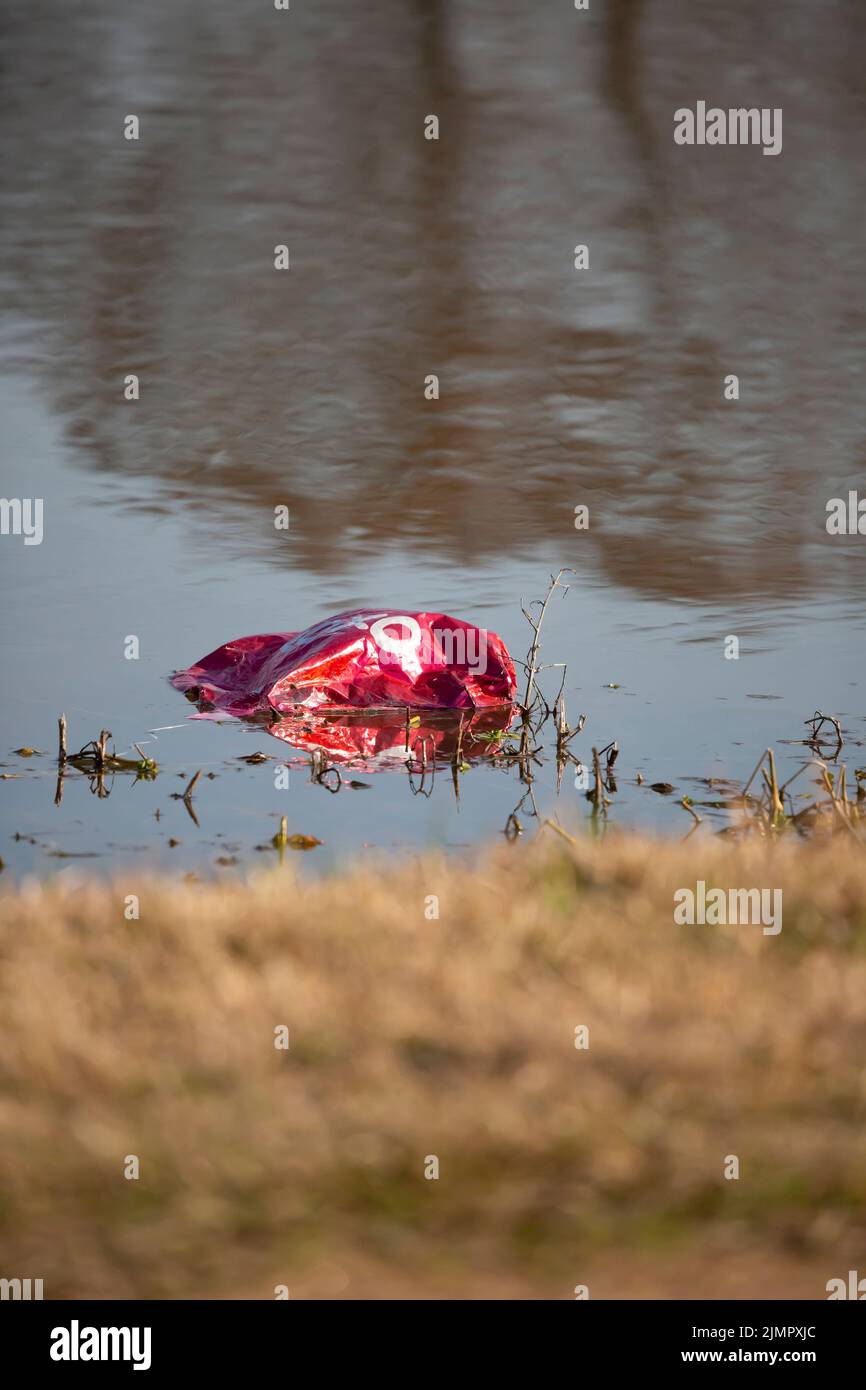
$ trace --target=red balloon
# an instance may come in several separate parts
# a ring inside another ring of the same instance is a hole
[[[302,712],[409,707],[419,710],[477,710],[512,704],[516,689],[514,666],[504,643],[496,634],[445,614],[391,610],[352,610],[298,632],[249,636],[226,643],[189,668],[175,673],[171,684],[204,706],[243,718],[272,710],[285,715]]]

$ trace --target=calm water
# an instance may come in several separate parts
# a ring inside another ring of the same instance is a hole
[[[483,765],[416,796],[404,770],[354,774],[370,787],[331,795],[294,759],[287,791],[274,789],[274,761],[251,767],[241,754],[292,755],[262,730],[196,721],[165,677],[235,635],[301,627],[351,605],[441,609],[498,631],[517,656],[529,645],[519,600],[542,594],[551,569],[574,567],[573,587],[548,613],[544,657],[567,663],[568,713],[588,715],[578,754],[616,739],[621,749],[608,821],[683,835],[692,825],[677,797],[713,797],[696,778],[746,779],[763,747],[775,745],[787,773],[802,756],[803,720],[819,707],[842,718],[849,767],[864,765],[866,537],[826,535],[826,500],[866,486],[866,186],[863,4],[788,0],[781,15],[743,0],[721,5],[615,0],[586,14],[526,0],[387,0],[374,6],[331,0],[277,14],[260,0],[155,0],[137,7],[82,0],[14,7],[2,16],[2,496],[44,498],[44,543],[1,536],[2,768],[0,849],[9,876],[158,865],[225,875],[260,866],[278,821],[325,842],[302,862],[322,868],[366,852],[469,845],[500,833],[523,791],[514,771]],[[784,151],[675,146],[672,111],[695,101],[783,108]],[[102,799],[73,771],[56,808],[53,759],[58,712],[66,710],[73,749],[109,728],[121,753],[139,743],[161,768],[152,784],[119,776]],[[579,827],[590,809],[568,772],[557,797],[551,759],[534,783],[540,811]],[[200,767],[195,824],[172,794]],[[291,507],[291,532],[274,532],[273,507]],[[273,270],[275,244],[290,246],[291,271]],[[126,373],[140,376],[141,400],[123,401]],[[440,116],[440,141],[422,139],[426,114]],[[740,376],[740,401],[722,399],[726,374]],[[142,121],[137,144],[121,135],[128,112]],[[590,246],[590,269],[573,270],[575,244]],[[441,399],[424,401],[427,374],[439,375]],[[589,530],[574,530],[575,505],[590,507]],[[740,660],[724,659],[726,635],[740,637]],[[140,660],[123,658],[127,635],[139,637]],[[648,783],[671,782],[677,794],[659,797]]]

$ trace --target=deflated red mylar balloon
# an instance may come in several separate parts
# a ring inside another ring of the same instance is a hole
[[[200,703],[241,718],[272,710],[282,714],[309,711],[407,706],[421,710],[476,710],[512,704],[516,688],[514,665],[503,642],[496,634],[445,614],[391,610],[353,610],[315,624],[301,632],[248,636],[226,643],[189,668],[175,673],[171,684]]]

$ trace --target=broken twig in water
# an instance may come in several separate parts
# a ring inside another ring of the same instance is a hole
[[[522,708],[527,716],[532,708],[538,672],[544,668],[538,664],[537,659],[541,644],[541,632],[548,605],[555,590],[560,587],[567,594],[569,586],[561,582],[562,574],[576,572],[572,569],[565,567],[560,569],[555,576],[551,576],[547,593],[543,600],[534,600],[541,605],[537,621],[531,616],[525,605],[521,604],[523,613],[533,630],[533,638],[528,655],[528,661],[524,664],[527,670],[527,681]]]
[[[190,780],[186,788],[182,794],[182,799],[187,802],[191,797],[194,789],[201,775],[201,769],[199,769]]]
[[[843,738],[839,719],[831,715],[826,715],[816,710],[815,714],[803,722],[811,727],[811,736],[806,742],[814,746],[817,751],[824,740],[819,737],[821,729],[826,722],[833,726],[836,738],[836,748],[832,755],[833,759],[837,758],[843,746]]]

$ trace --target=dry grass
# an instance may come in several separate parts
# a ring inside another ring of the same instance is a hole
[[[46,1297],[272,1297],[275,1284],[288,1283],[293,1297],[568,1297],[575,1283],[589,1283],[592,1297],[824,1296],[825,1282],[866,1260],[866,861],[852,841],[793,846],[614,839],[572,851],[560,842],[496,854],[471,867],[436,859],[309,884],[288,868],[246,887],[149,883],[6,894],[0,932],[0,1125],[0,1276],[44,1277]],[[701,878],[720,886],[784,888],[783,933],[766,938],[758,927],[674,926],[672,892]],[[141,920],[124,920],[124,896],[140,893]],[[274,1028],[289,1025],[291,1050],[274,1050]],[[122,1177],[126,1154],[139,1155],[140,1180]],[[739,1156],[741,1179],[723,1179],[727,1154]],[[424,1180],[425,1155],[439,1157],[440,1180]],[[425,919],[425,896],[440,896],[440,920]],[[589,1051],[574,1049],[574,1028],[589,1026]]]

